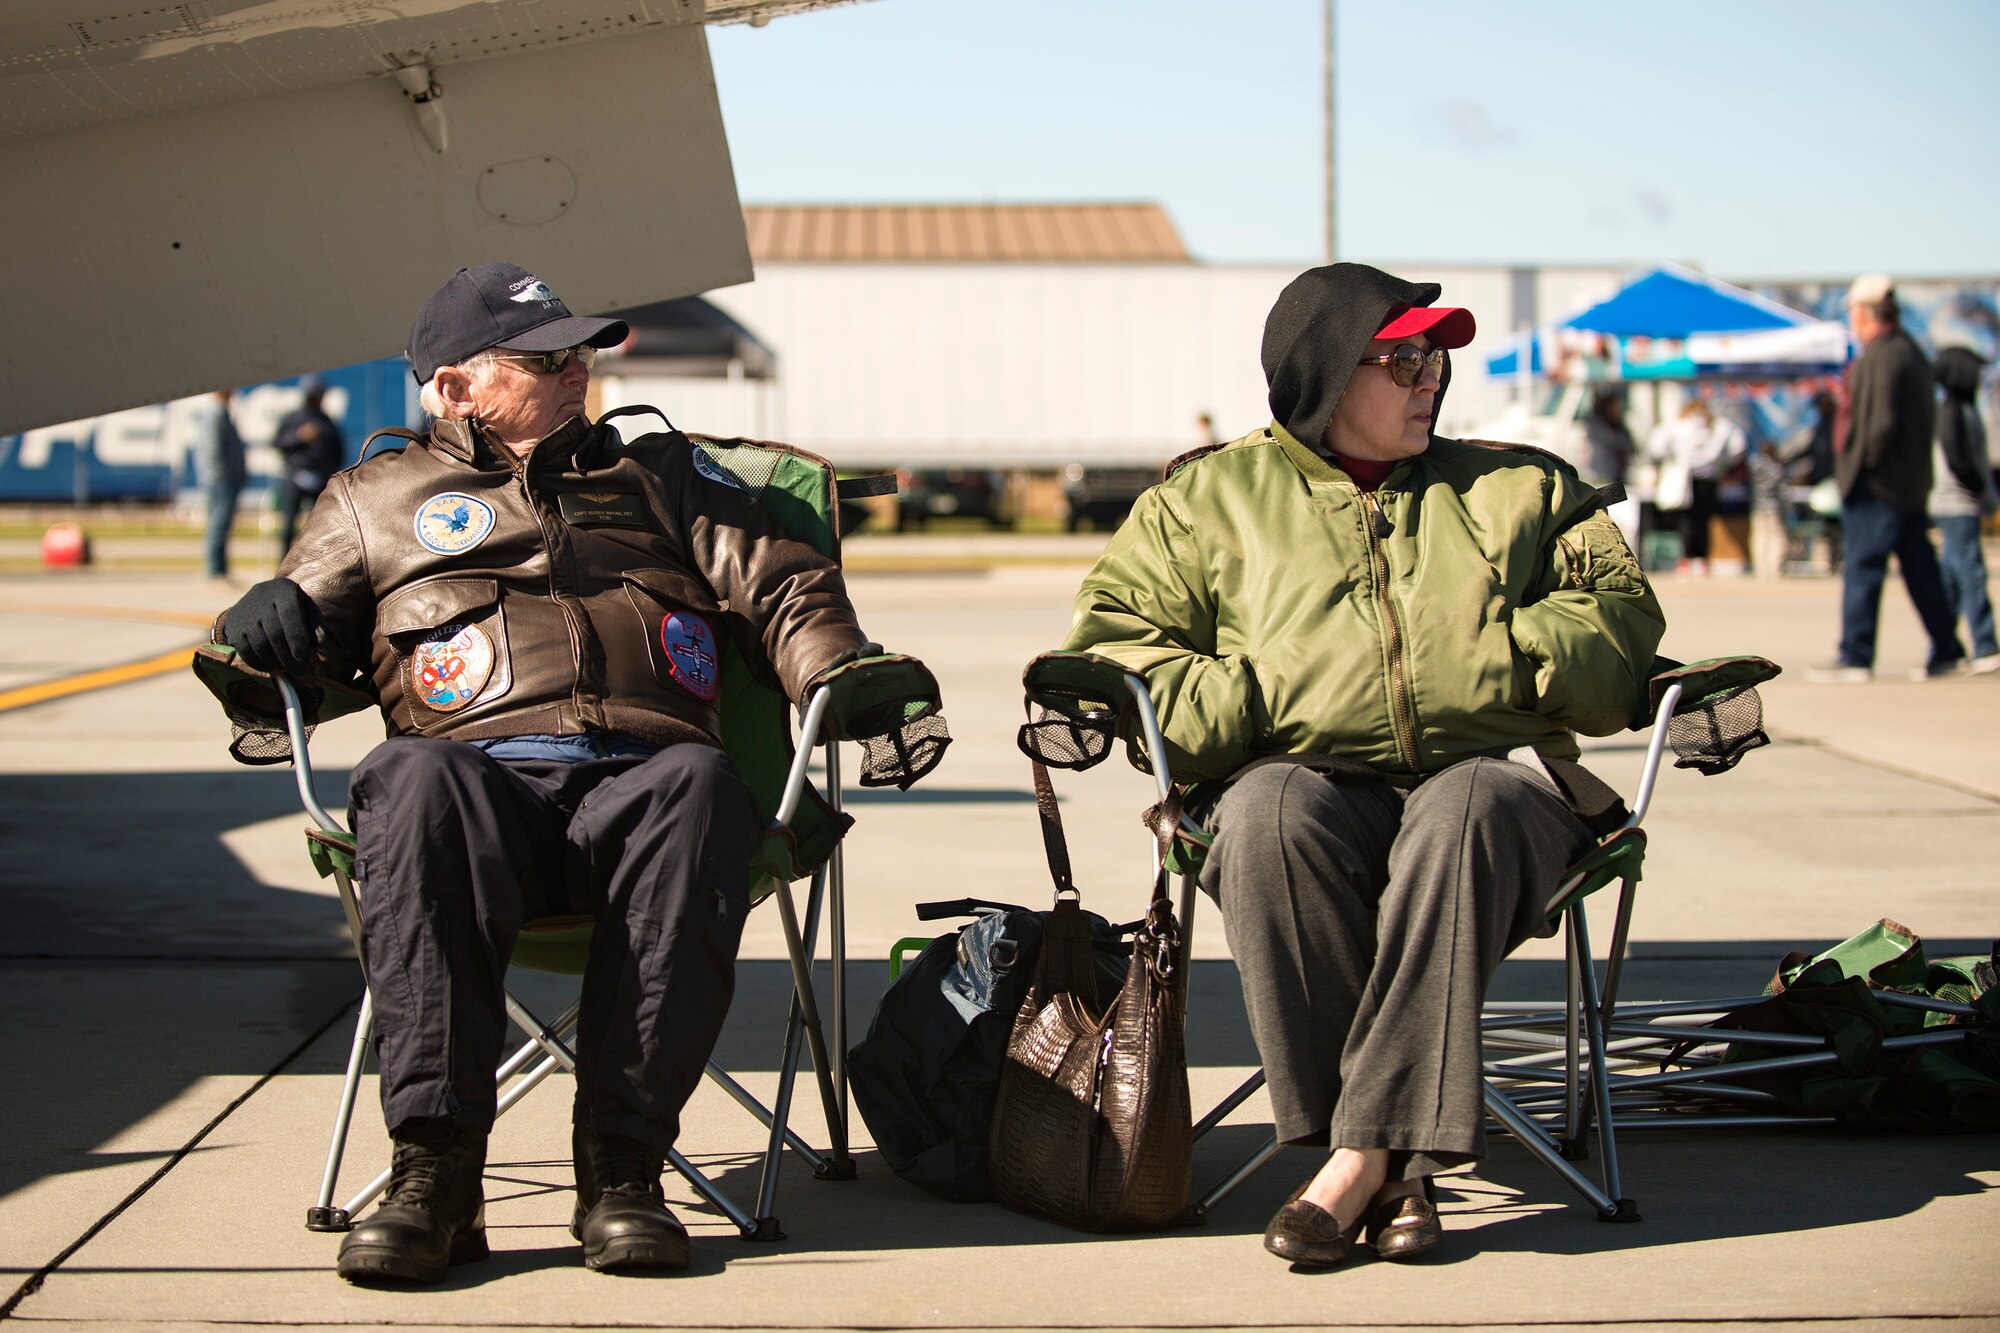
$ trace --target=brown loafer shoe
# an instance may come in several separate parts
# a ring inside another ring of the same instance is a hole
[[[1368,1240],[1380,1258],[1399,1261],[1413,1259],[1434,1248],[1443,1237],[1430,1179],[1425,1178],[1423,1194],[1405,1196],[1384,1202],[1371,1212],[1368,1224]]]
[[[1316,1205],[1302,1199],[1303,1185],[1273,1216],[1264,1235],[1264,1247],[1271,1253],[1301,1267],[1328,1268],[1338,1265],[1346,1259],[1361,1228],[1360,1220],[1344,1229],[1334,1217]]]

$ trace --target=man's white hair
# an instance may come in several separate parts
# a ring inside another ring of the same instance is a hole
[[[419,399],[420,406],[425,413],[434,418],[443,419],[447,417],[447,407],[437,386],[437,374],[448,368],[455,368],[477,379],[489,368],[501,361],[500,348],[489,348],[449,367],[442,367],[420,388]]]

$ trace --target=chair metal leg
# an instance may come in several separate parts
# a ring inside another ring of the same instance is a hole
[[[793,973],[794,991],[789,1010],[777,1095],[766,1122],[771,1131],[762,1163],[755,1218],[756,1230],[745,1234],[745,1240],[783,1239],[783,1233],[773,1213],[783,1146],[790,1140],[789,1117],[803,1037],[811,1047],[816,1076],[831,1132],[839,1134],[833,1078],[810,977],[811,958],[830,872],[824,865],[812,880],[806,924],[801,931],[789,885],[775,892]],[[813,1157],[815,1175],[821,1178],[853,1178],[854,1168],[842,1137],[827,1155]]]
[[[1486,1110],[1530,1152],[1559,1176],[1594,1207],[1602,1221],[1637,1220],[1637,1213],[1627,1201],[1613,1199],[1563,1157],[1557,1145],[1532,1118],[1515,1106],[1507,1096],[1488,1084],[1482,1089]]]
[[[769,1130],[777,1124],[775,1114],[713,1060],[706,1067],[706,1075],[744,1109],[759,1120]],[[783,1131],[783,1142],[808,1163],[817,1176],[828,1169],[827,1159],[787,1126]]]
[[[666,1156],[668,1162],[702,1198],[735,1225],[744,1239],[784,1239],[783,1234],[775,1229],[775,1219],[754,1219],[710,1181],[704,1173],[676,1149],[669,1149]],[[770,1222],[770,1234],[766,1234],[765,1222]]]
[[[1586,922],[1580,904],[1571,909],[1575,914],[1571,927],[1582,964],[1578,975],[1583,989],[1583,1021],[1590,1052],[1590,1096],[1587,1103],[1595,1110],[1604,1194],[1616,1203],[1612,1213],[1603,1215],[1607,1221],[1639,1221],[1636,1205],[1623,1195],[1610,1088],[1604,1014],[1601,1007]]]
[[[321,1185],[315,1206],[308,1210],[307,1230],[322,1232],[344,1232],[352,1227],[352,1214],[348,1209],[333,1207],[332,1201],[349,1132],[359,1084],[373,1027],[372,994],[365,985],[328,1151]]]
[[[835,1110],[841,1102],[835,1090],[833,1068],[811,978],[812,949],[800,929],[789,887],[780,888],[776,893],[794,978],[795,995],[822,1102],[828,1110],[829,1129],[836,1137],[829,1154],[836,1171],[847,1176],[854,1169]],[[812,931],[816,938],[817,916],[825,895],[829,869],[824,867],[814,876],[810,909]],[[789,1086],[782,1093],[789,1100]]]
[[[1569,1161],[1584,1160],[1589,1153],[1583,1124],[1583,1101],[1579,1079],[1580,1071],[1579,1008],[1580,1002],[1579,953],[1574,929],[1565,929],[1565,1012],[1564,1035],[1565,1063],[1565,1093],[1561,1143],[1561,1155]],[[1581,908],[1579,904],[1570,908],[1566,914],[1571,924],[1580,917]]]
[[[502,1092],[496,1103],[496,1117],[505,1113],[558,1067],[573,1075],[577,1061],[565,1038],[575,1025],[580,1006],[573,1002],[553,1024],[545,1024],[510,993],[502,992],[508,1014],[529,1038],[495,1070],[495,1085],[504,1085],[518,1074],[520,1078]],[[331,1212],[345,1215],[347,1225],[314,1229],[347,1230],[352,1218],[383,1192],[391,1178],[391,1170],[385,1168],[344,1206]]]
[[[1618,994],[1629,943],[1629,930],[1637,880],[1628,876],[1622,881],[1619,901],[1605,978],[1602,990],[1602,1011],[1605,1023],[1611,1022]]]
[[[1211,1209],[1274,1155],[1279,1145],[1274,1131],[1267,1141],[1221,1180],[1214,1188],[1191,1205],[1191,1214],[1196,1221],[1204,1220]],[[1266,1075],[1264,1069],[1259,1068],[1199,1121],[1193,1128],[1193,1138],[1198,1140],[1214,1128],[1265,1085]]]
[[[1274,1132],[1262,1145],[1231,1172],[1212,1190],[1191,1207],[1196,1220],[1205,1219],[1211,1209],[1278,1152],[1279,1142]]]
[[[846,1164],[846,1174],[840,1178],[853,1178],[853,1166],[849,1152],[849,1087],[847,1075],[848,1024],[845,970],[846,954],[844,858],[842,843],[835,843],[828,860],[827,872],[832,1016],[830,1080],[837,1095],[826,1108],[832,1159]],[[824,745],[825,785],[828,800],[835,810],[840,809],[840,769],[837,743]]]
[[[1264,1069],[1260,1068],[1198,1122],[1193,1126],[1193,1137],[1197,1140],[1214,1128],[1223,1120],[1265,1085],[1266,1075]]]
[[[529,1038],[529,1042],[496,1072],[496,1081],[503,1081],[527,1062],[520,1057],[527,1051],[538,1047],[563,1066],[566,1072],[575,1074],[576,1058],[566,1041],[566,1034],[573,1029],[580,1012],[580,1002],[571,1004],[554,1025],[545,1024],[510,993],[503,992],[505,1007],[510,1017]]]

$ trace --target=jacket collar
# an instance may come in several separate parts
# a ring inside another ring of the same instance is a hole
[[[1282,423],[1273,420],[1268,430],[1283,451],[1310,484],[1323,484],[1337,482],[1356,484],[1354,478],[1339,467],[1335,461],[1307,446],[1292,436]],[[1385,485],[1415,459],[1404,459],[1399,461],[1384,480]],[[1433,448],[1439,437],[1433,436],[1431,443]]]
[[[433,422],[430,439],[433,447],[475,466],[487,466],[498,463],[511,467],[515,465],[514,453],[492,437],[491,433],[464,419],[438,419]],[[590,467],[606,449],[606,442],[601,438],[609,428],[591,425],[583,416],[573,417],[534,445],[522,466],[537,467],[565,461],[574,453],[582,466]]]

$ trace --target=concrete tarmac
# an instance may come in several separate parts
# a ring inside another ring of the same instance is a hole
[[[588,1274],[568,1233],[567,1088],[541,1088],[495,1130],[486,1186],[493,1256],[427,1291],[368,1292],[332,1276],[337,1237],[306,1232],[360,986],[335,897],[307,865],[289,773],[231,764],[221,714],[183,670],[0,711],[0,1011],[15,1057],[0,1094],[0,1317],[90,1328],[619,1327],[853,1329],[1453,1327],[2000,1328],[2000,1136],[1859,1136],[1821,1129],[1626,1135],[1623,1170],[1645,1221],[1608,1227],[1504,1135],[1479,1167],[1441,1180],[1447,1246],[1417,1266],[1362,1260],[1323,1275],[1294,1274],[1257,1244],[1266,1218],[1313,1162],[1290,1150],[1225,1201],[1205,1227],[1133,1239],[1083,1236],[988,1205],[947,1205],[892,1177],[856,1120],[859,1178],[825,1183],[789,1162],[777,1205],[788,1240],[746,1244],[670,1172],[667,1194],[697,1236],[693,1272],[651,1280]],[[1802,668],[1831,658],[1839,589],[1830,581],[1664,583],[1673,656],[1763,653],[1789,669],[1763,691],[1773,744],[1716,780],[1673,769],[1661,781],[1624,994],[1632,998],[1756,992],[1787,950],[1821,947],[1890,915],[1945,952],[1983,951],[2000,932],[2000,676],[1911,684],[1922,637],[1899,589],[1887,594],[1879,680],[1863,687],[1807,685]],[[912,903],[968,895],[1038,903],[1049,893],[1025,762],[1013,747],[1022,665],[1062,635],[1077,579],[1093,544],[1086,538],[992,570],[855,574],[852,590],[876,639],[926,658],[942,681],[955,743],[939,770],[911,793],[849,792],[850,1041],[871,1014],[894,940],[923,932]],[[177,574],[85,572],[0,577],[0,694],[190,646],[232,591]],[[1085,902],[1118,919],[1136,915],[1146,891],[1145,778],[1117,763],[1056,778]],[[1197,919],[1189,1054],[1197,1106],[1215,1101],[1256,1064],[1220,925],[1212,909]],[[774,910],[753,917],[722,1057],[756,1091],[774,1087],[787,981]],[[711,1086],[690,1107],[681,1146],[739,1196],[751,1192],[763,1132]],[[381,734],[377,720],[350,717],[315,737],[323,798],[339,807],[348,770]],[[1259,1099],[1198,1146],[1197,1183],[1213,1182],[1267,1131]],[[1561,987],[1556,945],[1537,941],[1504,967],[1500,995],[1548,997]],[[370,1078],[364,1089],[342,1194],[387,1160]],[[1635,736],[1593,744],[1591,764],[1624,788],[1639,763]],[[802,1082],[795,1121],[810,1140],[825,1139],[815,1100]],[[554,999],[554,982],[531,978],[529,995]]]

